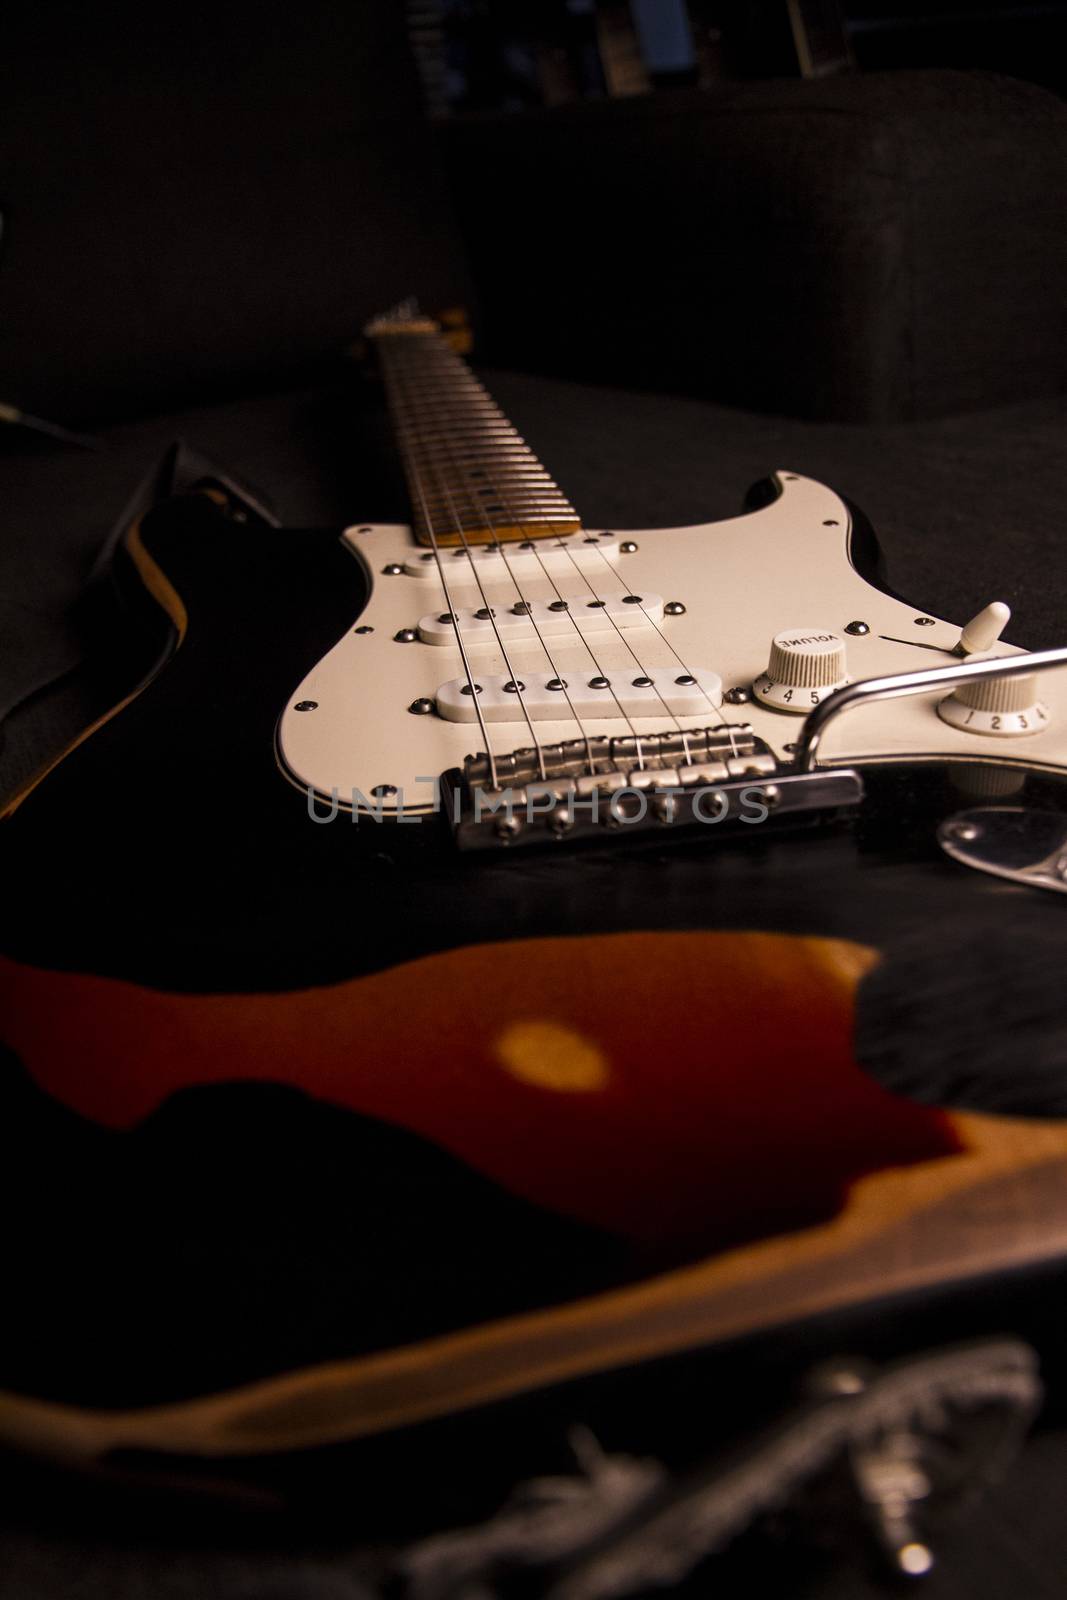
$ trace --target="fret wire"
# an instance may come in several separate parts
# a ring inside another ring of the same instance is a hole
[[[469,460],[479,462],[478,473],[506,465],[511,473],[520,462],[532,473],[545,498],[522,497],[523,521],[543,526],[566,520],[579,521],[576,512],[535,455],[467,366],[435,336],[418,334],[390,341],[389,370],[403,389],[405,421],[397,420],[406,452],[416,455],[420,471],[440,483],[442,465],[455,462],[458,446]],[[475,500],[477,522],[488,520]],[[439,414],[443,403],[450,413],[444,420]],[[521,501],[517,492],[510,497],[517,508]],[[471,508],[469,491],[464,503]],[[439,498],[433,509],[440,509]]]

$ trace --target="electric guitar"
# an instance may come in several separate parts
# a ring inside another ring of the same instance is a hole
[[[575,1382],[654,1373],[699,1351],[723,1374],[738,1343],[914,1291],[1056,1262],[1067,1250],[1067,1100],[1052,1078],[1067,924],[1067,650],[1028,655],[1000,639],[1006,608],[993,604],[964,628],[915,610],[883,586],[874,536],[855,510],[823,485],[782,469],[727,523],[636,532],[589,527],[433,324],[404,312],[371,325],[410,489],[412,524],[278,530],[219,477],[185,472],[132,522],[117,562],[150,643],[137,687],[12,803],[2,832],[7,1215],[27,1218],[9,1246],[0,1441],[64,1462],[239,1478],[364,1440],[370,1476],[412,1471],[410,1441],[528,1404],[573,1415]]]

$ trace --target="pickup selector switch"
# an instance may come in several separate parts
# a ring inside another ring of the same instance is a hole
[[[804,715],[836,689],[848,682],[845,640],[839,634],[820,628],[783,629],[772,641],[767,670],[753,683],[753,692],[759,701],[770,708],[790,713]]]
[[[1049,726],[1050,716],[1047,706],[1039,699],[1037,677],[1033,674],[1021,674],[1010,678],[987,678],[961,684],[957,690],[938,704],[938,712],[944,721],[967,732],[996,737],[1024,736],[1038,732]],[[969,659],[983,659],[979,654]]]

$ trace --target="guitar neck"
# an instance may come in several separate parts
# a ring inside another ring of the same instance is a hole
[[[369,330],[376,346],[387,393],[389,408],[409,487],[417,540],[425,546],[459,546],[544,538],[574,532],[582,526],[576,511],[529,446],[433,323],[420,320],[392,324],[383,322]]]

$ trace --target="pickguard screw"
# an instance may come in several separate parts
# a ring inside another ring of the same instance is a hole
[[[796,752],[799,746],[797,742],[793,741],[784,744],[782,748],[785,753],[792,754]]]
[[[671,601],[665,605],[664,610],[666,615],[675,616],[685,614],[686,608],[683,603],[676,601]]]
[[[866,621],[860,620],[855,620],[849,622],[845,627],[844,631],[850,635],[859,636],[864,636],[870,633],[870,626]]]
[[[307,700],[296,703],[294,709],[299,712],[306,712],[311,711],[317,708],[318,702],[310,700]]]
[[[518,818],[512,816],[499,819],[495,824],[494,829],[495,836],[504,843],[510,842],[520,833],[522,824]]]
[[[418,641],[418,634],[417,629],[409,628],[405,628],[398,631],[394,636],[394,642],[407,643]]]
[[[935,625],[935,619],[928,616],[920,616],[914,619],[916,626],[930,626]]]
[[[622,553],[636,553],[639,547],[636,542],[628,540],[622,543],[619,548]]]
[[[737,705],[747,703],[751,697],[751,692],[749,688],[744,686],[735,686],[726,691],[723,698],[728,704]]]
[[[431,714],[435,709],[435,703],[431,698],[421,697],[412,702],[408,708],[409,712],[416,715],[420,715]]]
[[[384,575],[401,575],[404,569],[402,565],[397,563],[388,563],[383,567],[382,571]]]
[[[374,630],[371,625],[360,625],[354,629],[354,633],[358,635],[364,635],[372,633]]]
[[[378,797],[383,797],[398,794],[397,786],[390,784],[380,784],[371,789],[371,795]]]

